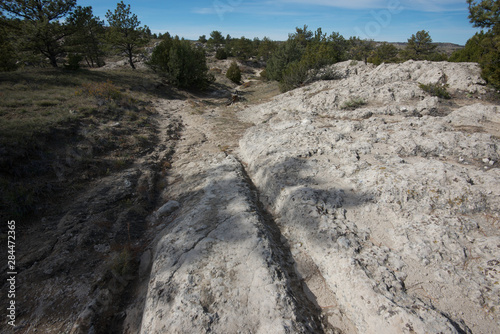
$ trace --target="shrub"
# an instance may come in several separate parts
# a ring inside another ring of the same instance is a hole
[[[239,84],[241,80],[241,71],[236,62],[233,61],[228,70],[226,74],[226,77],[235,83]]]
[[[265,69],[261,71],[260,75],[260,79],[265,81],[269,80],[268,77],[266,69]]]
[[[367,104],[366,101],[361,98],[358,97],[354,97],[344,102],[340,108],[340,109],[345,110],[354,110],[362,106]]]
[[[303,62],[296,62],[289,64],[283,74],[282,80],[280,82],[280,91],[284,92],[300,87],[305,84],[309,76],[309,71],[310,69],[308,65]]]
[[[421,89],[433,96],[440,97],[438,98],[450,99],[451,97],[449,93],[446,88],[446,85],[441,85],[437,83],[435,84],[424,84],[420,83],[419,86]]]
[[[14,48],[10,40],[8,34],[7,29],[2,28],[1,21],[0,22],[0,72],[7,71],[12,71],[18,68],[16,62],[17,56],[14,50]]]
[[[82,88],[76,93],[79,95],[84,95],[94,97],[99,100],[104,100],[108,101],[115,100],[119,100],[122,96],[122,94],[116,86],[109,80],[102,83],[86,83],[82,84]]]
[[[74,70],[78,70],[80,67],[80,63],[83,59],[83,56],[76,54],[70,54],[68,57],[68,64],[66,64],[64,65],[66,69],[76,71]]]
[[[225,49],[221,48],[220,48],[218,49],[217,49],[215,57],[219,60],[223,60],[228,58],[228,55]]]
[[[148,64],[153,70],[163,75],[169,80],[172,85],[182,88],[188,88],[205,89],[215,79],[208,72],[208,67],[206,63],[206,57],[204,51],[198,48],[193,47],[190,42],[183,39],[181,40],[177,35],[174,39],[167,33],[164,37],[163,41],[154,49],[150,62]]]

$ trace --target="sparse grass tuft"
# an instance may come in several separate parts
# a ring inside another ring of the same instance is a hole
[[[109,80],[105,82],[99,83],[86,83],[82,84],[82,88],[76,91],[76,95],[82,95],[86,96],[93,97],[99,100],[112,101],[112,100],[116,101],[122,98],[122,94],[116,86]]]

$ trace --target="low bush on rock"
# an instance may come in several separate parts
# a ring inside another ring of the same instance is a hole
[[[354,97],[344,102],[340,108],[340,109],[345,110],[354,110],[362,106],[367,104],[367,102],[363,99],[359,97]]]
[[[424,84],[420,83],[419,86],[421,89],[428,93],[432,96],[434,96],[445,99],[449,99],[452,97],[449,93],[446,88],[446,85],[434,84]]]

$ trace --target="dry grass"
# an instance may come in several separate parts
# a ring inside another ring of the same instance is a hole
[[[159,80],[151,72],[126,70],[94,71],[85,70],[73,72],[57,69],[28,69],[0,74],[0,210],[2,218],[6,215],[11,217],[35,213],[43,202],[52,201],[67,186],[76,187],[95,178],[127,167],[140,152],[154,143],[156,138],[151,120],[152,109],[148,101],[154,98],[153,94],[162,94],[155,90]]]

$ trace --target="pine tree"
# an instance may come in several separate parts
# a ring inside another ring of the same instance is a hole
[[[34,51],[41,54],[47,58],[53,67],[58,67],[57,58],[65,52],[63,42],[72,32],[68,25],[62,21],[73,11],[76,5],[76,0],[54,0],[50,1],[32,0],[4,0],[0,2],[0,8],[13,18],[18,18],[22,20],[21,24],[17,25],[17,34],[22,37],[22,49]]]
[[[104,55],[102,48],[102,43],[105,31],[104,22],[97,17],[93,16],[92,9],[91,7],[84,7],[78,6],[69,18],[68,21],[74,31],[74,32],[67,41],[68,51],[85,59],[89,67],[101,66],[105,64],[102,59]]]
[[[489,30],[483,31],[473,36],[467,43],[464,49],[452,55],[451,59],[455,61],[472,61],[477,62],[481,65],[483,78],[496,87],[500,87],[500,0],[483,0],[479,2],[468,0],[470,14],[469,18],[474,27],[485,28]]]
[[[150,38],[147,32],[148,26],[140,27],[141,22],[138,19],[137,15],[132,13],[130,9],[130,5],[125,5],[122,0],[117,6],[114,12],[108,11],[106,15],[106,18],[110,27],[107,33],[107,39],[109,43],[118,49],[118,51],[125,53],[128,58],[129,63],[132,68],[135,69],[133,58],[137,49],[145,45],[149,42]]]
[[[17,58],[13,43],[12,42],[13,39],[11,34],[11,30],[7,24],[7,19],[0,14],[0,71],[7,71],[16,70],[17,66],[16,62]]]
[[[408,40],[408,44],[403,52],[404,58],[408,59],[419,60],[424,60],[429,58],[435,51],[438,46],[432,43],[432,39],[429,33],[424,30],[422,30],[412,35],[412,37]]]

